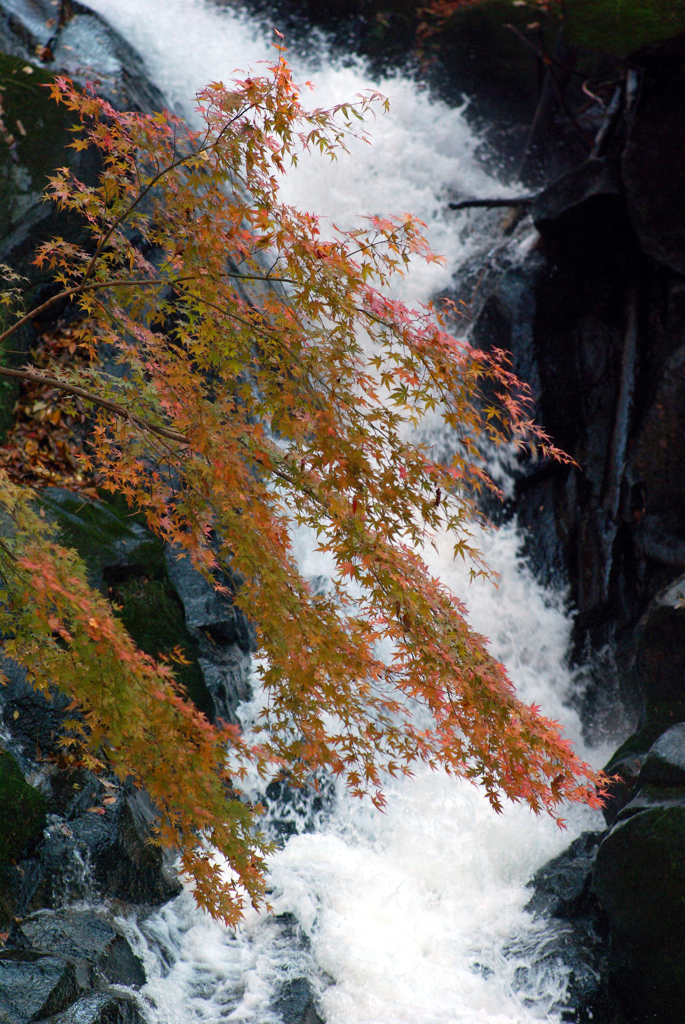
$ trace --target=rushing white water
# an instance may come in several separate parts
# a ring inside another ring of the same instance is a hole
[[[476,788],[419,767],[413,780],[388,781],[385,815],[339,791],[315,830],[293,835],[271,862],[271,902],[278,917],[250,912],[235,935],[197,911],[188,893],[146,920],[143,935],[132,921],[127,924],[151,978],[143,993],[151,1019],[162,1024],[231,1020],[265,1024],[282,1019],[272,1006],[285,981],[308,977],[326,1024],[512,1024],[560,1018],[550,1009],[566,985],[562,971],[527,979],[520,969],[529,963],[541,930],[523,910],[530,893],[525,886],[534,871],[584,828],[599,826],[591,811],[574,811],[569,833],[562,834],[550,820],[536,820],[522,807],[508,806],[498,818]],[[309,57],[293,61],[297,80],[316,80],[315,105],[329,105],[375,87],[391,97],[391,115],[368,125],[375,145],[353,145],[353,155],[332,165],[312,157],[284,182],[285,198],[347,227],[363,213],[413,212],[425,221],[432,248],[446,256],[446,266],[414,266],[401,287],[402,298],[415,303],[450,285],[456,269],[476,251],[493,245],[491,218],[457,220],[445,208],[450,194],[502,194],[504,188],[477,163],[478,140],[459,111],[434,101],[412,82],[399,77],[371,83],[360,65],[343,66],[322,58],[319,42]],[[453,563],[448,542],[431,556],[432,566],[468,604],[472,625],[491,638],[493,654],[505,663],[524,700],[540,703],[545,713],[563,721],[570,736],[580,745],[579,722],[564,703],[573,683],[564,664],[570,625],[559,596],[543,591],[518,556],[519,539],[513,526],[480,538],[485,555],[502,576],[499,590],[484,581],[469,585],[467,568]],[[235,69],[245,70],[274,55],[262,30],[236,13],[194,0],[89,0],[145,57],[152,78],[178,110],[191,112],[194,92],[211,80],[229,80]],[[328,568],[305,537],[296,539],[305,575],[325,575]]]

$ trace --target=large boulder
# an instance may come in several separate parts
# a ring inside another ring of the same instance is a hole
[[[638,776],[635,795],[616,815],[613,826],[599,848],[594,870],[593,887],[609,924],[609,972],[612,985],[631,1020],[641,1024],[681,1024],[685,995],[685,858],[685,725],[678,723],[660,736],[647,753]]]
[[[41,911],[22,921],[10,935],[10,942],[22,948],[34,950],[38,952],[70,958],[87,964],[94,984],[114,984],[138,988],[145,983],[146,977],[141,961],[133,952],[126,938],[103,917],[90,910],[63,910],[58,912]]]
[[[606,921],[592,888],[592,872],[603,833],[589,832],[581,835],[561,854],[539,869],[528,884],[533,894],[526,907],[529,912],[546,922],[532,957],[527,956],[528,969],[518,968],[528,985],[534,977],[567,975],[567,985],[562,999],[555,1009],[562,1012],[562,1019],[583,1022],[592,1020],[603,1021],[611,1001],[606,986]]]
[[[0,50],[27,60],[40,60],[47,70],[53,73],[65,73],[77,82],[96,82],[99,93],[120,109],[149,111],[163,109],[164,97],[150,81],[141,57],[99,14],[77,0],[0,0]]]
[[[77,965],[59,956],[23,950],[0,950],[0,1018],[7,1024],[26,1024],[51,1017],[67,1009],[84,992],[84,985],[78,975]]]

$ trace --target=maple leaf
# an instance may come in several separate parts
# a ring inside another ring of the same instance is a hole
[[[518,699],[503,667],[492,659],[485,639],[470,628],[463,605],[428,569],[417,552],[428,533],[451,530],[456,555],[473,559],[474,574],[490,574],[469,538],[479,492],[499,492],[486,470],[493,447],[529,447],[542,457],[564,459],[531,420],[529,391],[511,372],[503,352],[480,352],[447,331],[448,308],[411,310],[385,292],[413,256],[433,261],[419,221],[409,216],[372,218],[351,232],[334,229],[324,244],[315,218],[282,202],[278,189],[285,164],[313,145],[334,156],[378,97],[372,94],[329,111],[304,109],[282,57],[262,75],[207,87],[197,96],[203,131],[191,131],[174,115],[125,113],[58,77],[50,92],[79,119],[77,141],[98,152],[104,167],[98,186],[84,186],[66,170],[53,175],[46,194],[84,221],[91,240],[84,246],[54,238],[37,253],[37,265],[52,267],[58,287],[38,308],[16,316],[0,340],[67,298],[83,313],[76,347],[40,370],[37,382],[84,404],[92,425],[84,461],[104,488],[120,494],[158,536],[186,554],[211,583],[223,563],[242,581],[232,599],[255,625],[260,657],[255,670],[268,694],[256,741],[248,745],[237,729],[211,723],[188,701],[174,678],[174,658],[161,664],[136,648],[106,599],[88,585],[86,568],[36,512],[25,469],[11,460],[12,476],[0,470],[0,502],[14,533],[0,548],[0,629],[36,687],[61,689],[79,711],[62,743],[92,771],[108,770],[147,789],[158,814],[154,841],[177,851],[199,904],[234,926],[247,903],[264,905],[266,841],[257,828],[259,811],[240,794],[248,770],[283,770],[295,786],[326,770],[383,808],[382,773],[409,774],[417,760],[479,783],[496,811],[505,797],[558,818],[563,801],[598,803],[607,781],[578,758],[555,724]],[[292,524],[308,527],[335,566],[329,592],[315,593],[298,568],[292,547]],[[414,439],[416,427],[437,414],[460,438],[450,463],[439,463]],[[99,352],[126,365],[120,378],[99,370]],[[234,874],[229,882],[208,855],[212,846],[225,856]],[[36,384],[36,371],[0,367],[0,374]],[[409,710],[418,701],[433,721],[419,730]]]

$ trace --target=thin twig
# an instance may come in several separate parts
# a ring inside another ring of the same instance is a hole
[[[490,208],[503,207],[530,206],[534,201],[536,197],[531,195],[511,198],[471,199],[448,203],[448,208],[452,210],[460,210],[470,208]]]
[[[42,385],[46,385],[81,398],[113,413],[117,416],[134,423],[138,426],[147,431],[175,442],[188,445],[188,438],[183,434],[154,424],[144,418],[132,413],[122,405],[99,396],[75,385],[71,385],[56,378],[27,370],[18,370],[0,366],[0,376],[8,377]]]

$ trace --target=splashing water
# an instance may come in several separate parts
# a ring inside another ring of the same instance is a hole
[[[576,807],[564,836],[550,820],[535,819],[525,808],[510,805],[497,817],[477,788],[419,766],[413,779],[388,780],[386,814],[339,791],[316,821],[294,809],[290,837],[270,865],[271,901],[276,917],[249,911],[236,934],[199,913],[188,893],[153,915],[141,926],[129,920],[126,926],[151,978],[143,992],[151,1019],[162,1024],[227,1020],[269,1024],[282,1019],[275,997],[289,979],[307,978],[326,1024],[524,1024],[561,1019],[552,1009],[567,984],[562,972],[541,977],[519,991],[516,972],[539,941],[541,927],[524,912],[530,875],[582,830],[598,826],[598,815]],[[391,114],[367,125],[374,146],[354,141],[351,156],[332,164],[315,157],[303,160],[283,184],[284,199],[349,228],[360,215],[411,211],[425,222],[431,247],[446,257],[445,266],[415,264],[400,285],[401,299],[415,304],[452,285],[455,271],[476,253],[497,244],[492,217],[455,216],[446,209],[450,196],[508,194],[478,163],[479,139],[468,126],[463,112],[435,101],[415,83],[399,76],[372,83],[361,64],[338,64],[320,49],[292,60],[296,80],[315,79],[314,105],[330,106],[372,87],[391,97]],[[468,605],[472,626],[490,638],[494,656],[505,663],[523,700],[541,704],[544,714],[561,720],[583,755],[579,721],[564,703],[573,685],[564,661],[571,627],[560,596],[542,590],[518,556],[520,539],[513,525],[477,536],[488,563],[502,575],[498,590],[485,580],[468,585],[468,568],[454,563],[447,540],[426,555],[431,567]],[[274,56],[263,29],[234,11],[194,0],[89,0],[144,56],[151,76],[176,109],[192,117],[193,95],[210,80],[225,80]],[[324,578],[331,570],[305,535],[294,538],[304,575]],[[259,699],[242,710],[247,727]],[[516,935],[516,957],[506,950]]]

